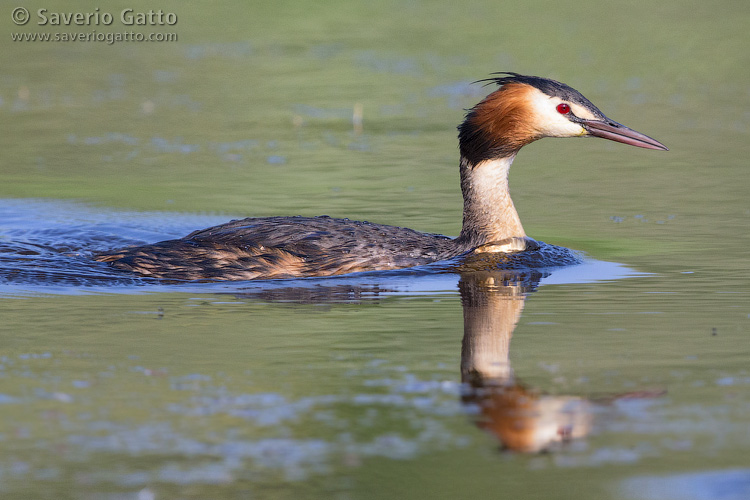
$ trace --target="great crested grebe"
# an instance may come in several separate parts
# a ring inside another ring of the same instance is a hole
[[[97,254],[95,260],[148,277],[176,280],[236,280],[317,277],[363,271],[388,270],[417,266],[451,258],[470,252],[519,252],[538,248],[538,243],[526,236],[508,189],[508,173],[515,156],[522,147],[540,138],[594,136],[648,149],[667,150],[660,142],[609,119],[578,91],[562,83],[546,78],[505,72],[479,82],[496,83],[499,87],[470,110],[459,127],[460,175],[464,203],[462,231],[457,238],[419,232],[406,228],[328,217],[268,217],[248,218],[193,232],[184,238]]]

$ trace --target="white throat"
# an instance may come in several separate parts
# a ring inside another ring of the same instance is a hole
[[[474,166],[462,164],[461,180],[464,199],[463,224],[461,239],[477,247],[491,243],[495,247],[512,244],[506,251],[514,250],[512,242],[525,239],[526,235],[510,195],[508,183],[509,169],[516,155],[513,156],[483,161]],[[488,251],[502,251],[499,247]]]

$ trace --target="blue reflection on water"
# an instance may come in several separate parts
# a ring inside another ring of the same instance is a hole
[[[750,469],[732,469],[715,471],[697,472],[667,476],[649,476],[637,477],[626,480],[623,484],[623,488],[626,498],[642,500],[747,500],[750,496]]]
[[[394,271],[358,273],[336,277],[244,282],[194,283],[174,285],[132,276],[91,260],[93,252],[181,237],[196,229],[228,221],[232,217],[219,215],[116,211],[68,201],[27,199],[0,200],[0,295],[19,296],[42,294],[118,293],[137,293],[153,291],[218,292],[238,292],[249,294],[292,288],[299,290],[327,290],[327,300],[347,301],[347,293],[329,293],[338,289],[345,291],[357,286],[357,300],[394,295],[457,294],[459,274],[451,271],[445,262]],[[583,258],[579,265],[534,270],[540,285],[584,283],[613,280],[644,275],[619,264]],[[515,270],[523,263],[507,262]]]

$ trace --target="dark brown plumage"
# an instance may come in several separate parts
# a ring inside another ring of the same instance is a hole
[[[240,280],[290,278],[310,276],[325,276],[378,269],[397,269],[425,264],[453,257],[471,249],[462,247],[446,236],[418,232],[410,229],[328,217],[297,217],[248,218],[194,232],[182,239],[172,240],[96,255],[96,260],[111,263],[118,268],[137,272],[143,275],[167,279]]]
[[[461,187],[464,199],[462,235],[454,239],[441,235],[422,233],[410,229],[327,217],[272,217],[243,219],[192,233],[184,238],[102,253],[95,256],[95,260],[148,277],[176,280],[244,280],[328,276],[362,271],[387,270],[423,265],[468,253],[507,253],[539,248],[538,244],[526,236],[508,190],[508,170],[518,151],[524,146],[542,137],[570,137],[591,135],[646,148],[667,150],[659,142],[610,120],[576,90],[553,80],[509,73],[489,80],[501,86],[469,111],[459,130]]]

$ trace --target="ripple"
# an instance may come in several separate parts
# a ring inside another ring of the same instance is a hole
[[[221,215],[186,214],[163,212],[134,212],[103,209],[79,203],[54,200],[13,199],[0,201],[0,295],[20,297],[40,294],[139,293],[150,291],[170,291],[228,293],[272,302],[281,301],[312,303],[335,302],[353,302],[403,294],[457,294],[459,272],[502,271],[509,281],[525,283],[532,287],[549,282],[586,282],[616,279],[636,274],[618,264],[587,260],[569,249],[541,243],[537,250],[506,255],[486,254],[393,271],[376,271],[324,278],[213,283],[170,283],[131,275],[91,260],[92,254],[104,250],[182,237],[195,229],[225,222],[232,217]],[[565,266],[574,266],[575,272],[567,274]]]

